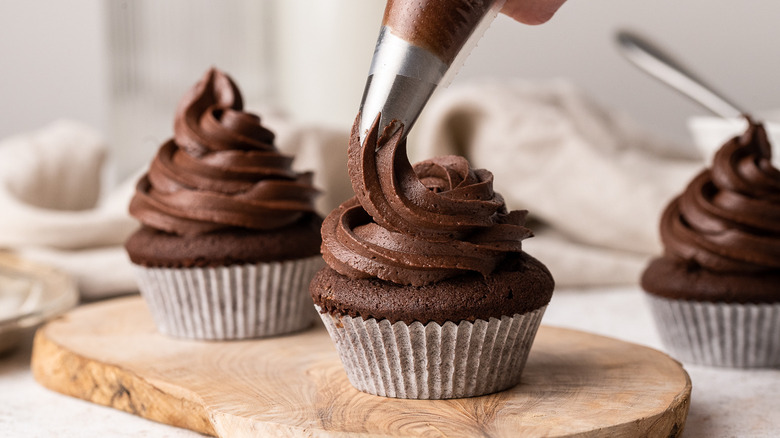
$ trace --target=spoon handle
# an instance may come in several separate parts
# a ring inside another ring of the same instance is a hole
[[[715,114],[727,118],[737,117],[747,114],[745,110],[716,91],[663,51],[635,33],[623,30],[618,32],[617,36],[618,46],[625,57],[641,69],[690,98]]]

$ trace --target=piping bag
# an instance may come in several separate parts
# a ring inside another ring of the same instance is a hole
[[[365,139],[366,134],[379,115],[380,134],[395,119],[404,125],[403,137],[407,135],[434,91],[440,86],[448,86],[468,55],[499,12],[506,0],[388,0],[368,76],[360,108],[359,130],[361,144]]]

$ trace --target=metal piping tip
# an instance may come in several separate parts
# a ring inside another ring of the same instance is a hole
[[[484,31],[496,16],[506,0],[454,0],[430,2],[429,8],[422,7],[419,0],[389,0],[378,38],[360,108],[359,132],[361,143],[365,140],[367,132],[379,114],[379,133],[395,120],[404,125],[403,136],[407,135],[433,93],[439,86],[448,84]],[[428,48],[413,44],[408,40],[423,41],[437,38],[448,46],[433,45]],[[409,27],[420,29],[427,37],[420,39]],[[390,30],[395,24],[398,35]]]
[[[435,55],[422,47],[416,46],[392,34],[387,26],[383,26],[380,31],[360,108],[359,130],[361,143],[365,140],[366,134],[379,114],[379,133],[382,131],[395,120],[404,125],[404,137],[409,132],[425,105],[444,77],[449,67]]]

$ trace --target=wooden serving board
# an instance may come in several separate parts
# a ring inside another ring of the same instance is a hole
[[[133,296],[80,307],[39,329],[34,344],[32,367],[36,380],[52,390],[165,423],[220,437],[281,436],[344,437],[348,436],[499,437],[532,436],[638,436],[667,437],[680,435],[689,409],[691,381],[679,363],[656,350],[608,338],[572,330],[541,326],[519,386],[491,396],[435,401],[389,399],[356,391],[349,383],[326,331],[321,326],[298,334],[263,340],[223,342],[203,342],[172,339],[157,333],[142,298]]]

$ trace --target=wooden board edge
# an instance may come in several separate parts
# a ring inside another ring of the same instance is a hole
[[[629,438],[639,436],[650,438],[676,438],[681,437],[686,423],[691,403],[692,383],[689,375],[680,362],[662,352],[660,352],[679,365],[686,378],[686,384],[682,391],[674,398],[663,412],[655,416],[643,418],[630,423],[617,424],[607,429],[597,430],[581,435],[574,435],[578,437],[598,438],[605,435]]]
[[[685,427],[690,407],[692,390],[692,381],[688,373],[681,362],[662,351],[653,349],[660,354],[664,356],[670,361],[674,362],[685,377],[685,383],[684,387],[670,403],[664,412],[655,417],[642,420],[645,424],[642,428],[642,436],[653,438],[676,438],[681,436]]]
[[[213,436],[217,435],[204,407],[193,402],[166,393],[144,379],[120,367],[108,364],[99,364],[88,358],[83,357],[62,347],[47,337],[46,332],[48,324],[37,330],[33,343],[31,366],[32,373],[36,381],[50,390],[101,405],[124,411],[147,419]],[[150,403],[150,401],[162,401],[159,403]]]
[[[665,412],[671,412],[671,415],[666,416],[667,420],[664,425],[660,420],[649,430],[659,436],[671,438],[676,438],[682,436],[690,409],[692,389],[692,381],[689,375],[680,362],[670,357],[671,360],[675,360],[679,365],[686,378],[686,388],[675,398]]]

